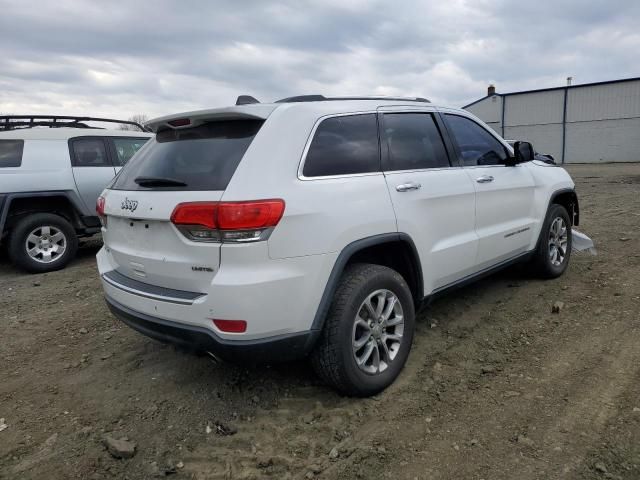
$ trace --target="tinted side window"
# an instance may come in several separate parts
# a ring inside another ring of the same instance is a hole
[[[105,142],[100,138],[76,138],[71,141],[73,154],[72,159],[73,166],[84,167],[96,167],[111,166],[111,163],[108,158],[105,146]]]
[[[449,114],[445,115],[448,126],[460,149],[463,161],[465,166],[473,166],[494,165],[503,164],[508,157],[506,149],[496,138],[475,122],[465,117]]]
[[[405,170],[450,167],[450,166],[442,138],[432,115],[424,113],[398,113],[398,114],[384,114],[384,130],[389,152],[387,163],[383,169],[387,170]]]
[[[379,171],[379,151],[376,114],[362,114],[329,118],[321,122],[316,131],[307,154],[302,174],[307,177],[364,173]]]
[[[19,167],[21,166],[24,141],[22,140],[0,140],[0,168],[7,167]]]
[[[122,166],[145,144],[148,138],[114,138],[112,139],[115,153],[116,166]]]

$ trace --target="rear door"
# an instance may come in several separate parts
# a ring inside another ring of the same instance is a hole
[[[473,272],[477,249],[477,236],[475,232],[475,192],[472,182],[461,167],[452,163],[442,135],[443,125],[436,113],[423,111],[391,112],[386,110],[381,116],[383,167],[397,220],[398,231],[410,234],[417,248],[420,256],[426,295]]]
[[[471,118],[453,113],[445,113],[444,117],[465,171],[475,188],[476,194],[476,230],[479,240],[477,261],[479,270],[512,258],[525,251],[532,242],[535,221],[533,213],[535,185],[533,177],[525,165],[505,166],[506,160],[510,154],[505,146],[488,130]]]
[[[88,212],[95,212],[95,207],[98,196],[113,178],[116,173],[108,152],[108,145],[105,139],[101,137],[77,137],[69,140],[69,147],[73,174],[77,189]]]
[[[193,202],[216,202],[220,200],[234,172],[261,126],[262,120],[211,121],[194,127],[163,130],[148,141],[124,168],[112,187],[105,192],[105,212],[107,216],[107,226],[103,234],[105,245],[117,266],[116,270],[123,275],[157,286],[195,292],[206,292],[220,264],[220,243],[210,239],[195,240],[182,233],[171,221],[172,213],[178,204]]]

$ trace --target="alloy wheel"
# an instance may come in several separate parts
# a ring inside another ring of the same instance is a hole
[[[30,232],[26,239],[25,244],[26,251],[30,258],[37,262],[47,264],[52,263],[60,259],[63,255],[67,248],[67,240],[64,234],[59,228],[52,226],[39,226]]]
[[[398,298],[391,290],[381,289],[373,292],[363,301],[356,314],[353,328],[352,341],[352,350],[357,366],[363,371],[369,374],[377,374],[385,371],[397,356],[403,340],[404,325],[403,308]]]
[[[567,254],[568,238],[568,232],[566,223],[562,217],[556,217],[551,224],[549,232],[549,257],[553,266],[558,266],[562,264]]]

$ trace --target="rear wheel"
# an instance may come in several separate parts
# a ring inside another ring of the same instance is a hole
[[[537,249],[532,260],[532,262],[538,274],[545,278],[556,278],[563,274],[568,266],[571,254],[572,242],[571,222],[567,211],[562,205],[554,204],[550,208],[545,219],[540,235]]]
[[[40,213],[25,217],[19,221],[13,228],[9,238],[9,254],[12,261],[21,268],[30,272],[37,273],[46,272],[60,269],[66,266],[75,256],[78,244],[76,233],[72,225],[64,218],[56,214]]]
[[[368,396],[379,392],[391,384],[399,374],[405,363],[413,340],[415,312],[411,293],[403,277],[395,271],[384,266],[368,264],[355,264],[347,268],[341,279],[328,314],[322,334],[312,355],[312,364],[318,375],[329,384],[344,394],[356,396]]]

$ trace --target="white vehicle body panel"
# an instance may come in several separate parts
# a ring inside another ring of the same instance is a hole
[[[0,172],[0,180],[3,184],[0,188],[0,193],[26,192],[60,190],[75,190],[75,184],[70,163],[68,146],[66,141],[46,140],[25,140],[21,167],[9,168],[3,168]],[[9,133],[14,134],[14,132],[0,132],[0,139],[13,139],[16,135],[8,136]]]
[[[478,238],[478,250],[475,262],[479,270],[527,251],[531,242],[535,220],[532,215],[535,183],[529,170],[523,164],[512,167],[496,166],[486,166],[464,167],[465,171],[475,188],[476,196],[476,212],[475,227]],[[482,183],[482,179],[492,178],[490,182]]]
[[[475,262],[478,246],[478,238],[474,225],[475,196],[474,187],[462,168],[431,169],[411,172],[392,172],[386,173],[388,188],[393,201],[399,231],[408,234],[413,238],[419,253],[424,280],[424,292],[426,296],[437,288],[447,285],[476,271]],[[410,182],[418,183],[422,188],[412,191],[398,192],[396,186]]]

